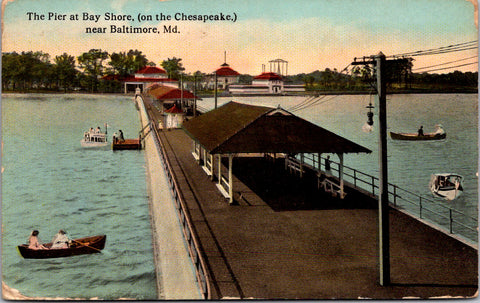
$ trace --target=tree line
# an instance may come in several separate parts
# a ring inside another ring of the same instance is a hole
[[[123,92],[123,86],[122,79],[147,66],[155,66],[155,63],[147,59],[145,55],[139,50],[131,50],[127,52],[109,53],[100,49],[92,49],[76,57],[72,56],[66,53],[55,57],[51,63],[49,54],[39,51],[35,52],[31,51],[18,53],[14,52],[2,52],[2,91],[60,91],[67,92],[71,91],[102,92]],[[478,83],[478,72],[462,72],[456,71],[446,74],[412,73],[412,64],[411,60],[400,61],[389,67],[388,84],[391,89],[407,89],[411,90],[451,88],[476,90]],[[363,91],[372,89],[374,81],[374,69],[368,65],[354,68],[348,73],[340,72],[335,69],[327,68],[323,71],[318,70],[307,74],[303,73],[285,77],[286,82],[303,83],[308,91]],[[198,71],[192,74],[184,74],[184,68],[180,58],[173,57],[162,61],[160,65],[165,69],[169,78],[183,81],[190,85],[201,82],[208,74]],[[251,83],[253,76],[244,74],[239,77],[239,83]]]
[[[14,52],[2,52],[2,91],[62,91],[113,92],[121,92],[123,88],[120,80],[147,66],[155,66],[154,62],[148,60],[140,50],[131,50],[127,52],[109,53],[100,49],[92,49],[76,57],[65,53],[54,58],[52,63],[49,54],[39,51],[35,52],[31,51],[18,53]],[[180,72],[184,70],[180,59],[174,57],[164,60],[161,64],[173,79],[177,79]]]

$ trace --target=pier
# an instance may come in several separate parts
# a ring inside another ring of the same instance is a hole
[[[288,171],[287,158],[239,157],[233,159],[233,206],[219,190],[214,175],[208,175],[192,154],[192,140],[182,129],[158,130],[160,114],[149,97],[143,99],[152,130],[144,144],[158,144],[161,160],[175,203],[175,207],[194,270],[197,284],[204,299],[356,299],[361,298],[384,299],[456,297],[474,297],[478,288],[478,265],[476,249],[393,208],[389,208],[390,226],[391,284],[380,287],[378,272],[378,202],[374,197],[347,185],[345,199],[340,199],[318,188],[318,176],[307,169],[301,175]],[[231,164],[225,159],[220,165],[224,172]],[[155,251],[162,251],[158,241],[154,239]],[[150,168],[153,174],[160,167]],[[150,191],[155,192],[153,185]]]

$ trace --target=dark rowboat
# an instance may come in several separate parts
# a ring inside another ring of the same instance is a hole
[[[390,135],[392,139],[397,140],[407,140],[414,141],[435,140],[441,140],[446,138],[446,133],[427,133],[423,135],[419,135],[416,133],[398,133],[390,132]]]
[[[105,246],[106,239],[106,235],[100,235],[94,236],[81,238],[72,240],[72,242],[68,248],[53,249],[35,250],[28,248],[28,245],[24,244],[17,246],[18,250],[22,257],[32,259],[59,258],[64,257],[68,257],[76,255],[99,253]],[[52,247],[52,243],[48,243],[43,245],[48,248]]]

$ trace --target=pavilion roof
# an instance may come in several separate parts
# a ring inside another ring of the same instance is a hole
[[[184,122],[182,126],[189,136],[200,144],[212,154],[247,153],[357,153],[364,152],[370,154],[370,150],[314,124],[296,116],[280,108],[273,108],[236,103],[232,101],[216,109]]]

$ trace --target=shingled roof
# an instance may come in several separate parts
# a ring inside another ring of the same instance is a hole
[[[247,153],[357,153],[364,152],[370,154],[370,150],[314,124],[296,116],[280,108],[273,108],[236,103],[232,101],[216,109],[183,123],[182,127],[192,139],[196,141],[212,154]]]

